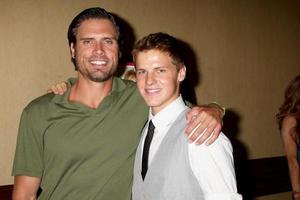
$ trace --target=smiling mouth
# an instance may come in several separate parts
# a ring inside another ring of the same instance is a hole
[[[98,60],[94,61],[90,61],[91,64],[96,65],[106,65],[107,63],[107,61],[103,61]]]
[[[150,94],[155,94],[159,92],[161,90],[159,89],[145,89],[145,91],[146,93],[152,95]]]
[[[103,60],[91,60],[93,61],[89,61],[89,62],[92,66],[93,69],[99,71],[97,70],[102,70],[102,69],[106,68],[108,62]]]

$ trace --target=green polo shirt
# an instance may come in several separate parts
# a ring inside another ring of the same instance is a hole
[[[148,108],[139,94],[136,87],[135,83],[128,81],[124,81],[118,78],[114,78],[112,91],[103,101],[97,109],[92,109],[80,103],[71,103],[68,101],[69,91],[62,95],[47,94],[32,101],[23,111],[20,123],[16,152],[13,169],[13,176],[20,175],[42,177],[41,187],[42,192],[38,199],[69,200],[88,200],[92,199],[115,200],[130,200],[131,196],[131,192],[133,168],[133,164],[136,148],[139,142],[141,130],[147,118]]]

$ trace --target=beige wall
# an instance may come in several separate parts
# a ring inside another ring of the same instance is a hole
[[[0,91],[2,92],[0,118],[0,185],[13,183],[10,175],[20,114],[24,106],[32,99],[44,93],[48,86],[75,74],[72,67],[67,46],[66,33],[69,22],[78,12],[85,8],[95,6],[101,6],[117,14],[128,22],[132,26],[137,38],[151,32],[164,31],[182,39],[190,44],[196,55],[200,80],[196,88],[198,103],[205,103],[215,100],[222,102],[234,115],[236,132],[234,137],[244,148],[249,158],[258,158],[284,155],[274,117],[278,107],[282,100],[283,91],[288,81],[300,72],[300,3],[296,0],[194,0],[177,1],[171,0],[108,0],[102,1],[82,0],[46,0],[42,1],[30,0],[0,0],[0,73],[2,77],[0,81]]]

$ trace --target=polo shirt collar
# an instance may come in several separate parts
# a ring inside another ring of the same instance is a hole
[[[77,78],[69,78],[66,83],[67,83],[68,88],[66,92],[62,95],[54,95],[52,101],[58,104],[69,105],[67,104],[71,105],[68,99],[69,99],[70,91],[71,86],[76,82]],[[113,93],[123,91],[126,87],[125,81],[118,77],[113,77],[113,81],[112,90],[109,94],[110,95]]]

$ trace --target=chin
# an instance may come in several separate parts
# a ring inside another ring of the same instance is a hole
[[[152,107],[156,107],[161,105],[162,104],[156,101],[146,101],[148,100],[145,101],[148,106]]]

